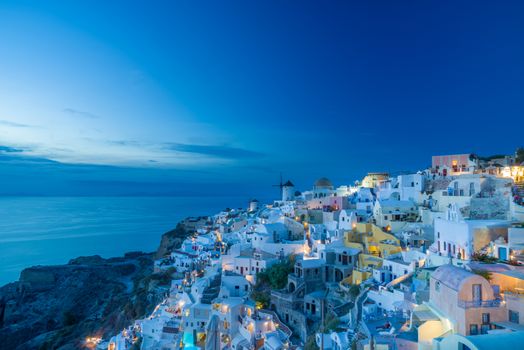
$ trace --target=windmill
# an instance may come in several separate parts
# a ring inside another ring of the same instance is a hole
[[[273,185],[273,187],[279,187],[280,189],[280,196],[282,197],[283,192],[284,182],[283,184],[282,172],[280,172],[280,183],[276,185]]]
[[[273,185],[273,187],[279,187],[282,200],[283,201],[289,201],[294,199],[294,187],[293,183],[289,180],[285,183],[283,182],[282,173],[280,173],[280,183],[277,185]]]

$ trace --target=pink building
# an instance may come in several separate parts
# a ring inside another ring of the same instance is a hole
[[[475,156],[471,154],[457,154],[451,155],[432,156],[432,170],[435,172],[445,176],[450,173],[454,173],[473,172],[477,167],[477,161]]]

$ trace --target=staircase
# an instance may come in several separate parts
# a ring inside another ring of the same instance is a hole
[[[200,301],[203,304],[211,304],[213,300],[217,298],[219,294],[221,285],[221,277],[222,277],[221,273],[217,273],[213,279],[210,283],[210,284],[204,291]]]
[[[285,324],[283,323],[275,312],[271,310],[265,309],[261,309],[260,312],[263,313],[270,314],[272,317],[273,322],[277,324],[278,325],[278,329],[282,331],[288,338],[291,337],[292,333],[291,329]]]
[[[517,193],[520,197],[524,197],[524,181],[520,181],[522,182],[516,182],[515,185],[517,192]]]

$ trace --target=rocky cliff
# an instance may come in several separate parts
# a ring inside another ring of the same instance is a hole
[[[67,265],[55,266],[37,266],[26,269],[21,273],[20,280],[0,288],[0,349],[75,349],[82,347],[82,339],[90,335],[109,335],[129,324],[134,318],[143,314],[161,297],[150,287],[148,278],[151,274],[153,265],[152,254],[134,253],[121,258],[103,259],[98,256],[73,259]]]
[[[172,251],[179,248],[186,237],[190,236],[190,231],[186,229],[183,223],[178,223],[176,228],[163,234],[161,240],[160,245],[156,253],[156,258],[161,258],[167,255]]]
[[[11,283],[0,288],[0,350],[51,349],[66,350],[84,348],[82,340],[89,336],[98,336],[106,338],[117,333],[137,319],[146,316],[168,293],[170,285],[170,276],[163,274],[153,274],[153,263],[155,258],[167,255],[170,251],[179,247],[188,234],[181,223],[175,229],[164,234],[157,252],[153,253],[144,253],[140,252],[128,253],[123,257],[105,259],[99,256],[81,257],[71,260],[67,265],[51,266],[36,266],[23,270],[18,282]]]

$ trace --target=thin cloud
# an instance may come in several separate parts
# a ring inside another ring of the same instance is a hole
[[[0,152],[9,153],[19,153],[23,152],[23,150],[7,146],[4,146],[0,145]]]
[[[73,116],[75,116],[92,119],[96,119],[100,118],[99,116],[89,112],[77,110],[72,108],[65,108],[63,111],[63,112]]]
[[[8,126],[12,127],[23,128],[27,128],[31,127],[30,125],[13,122],[5,120],[0,120],[0,125]]]
[[[260,158],[264,156],[264,154],[258,152],[245,149],[241,148],[232,147],[224,145],[207,145],[189,144],[175,143],[171,143],[167,145],[169,149],[175,151],[185,153],[197,154],[227,159],[239,159]]]
[[[122,146],[143,146],[143,143],[133,140],[107,140],[106,142],[110,144]]]

